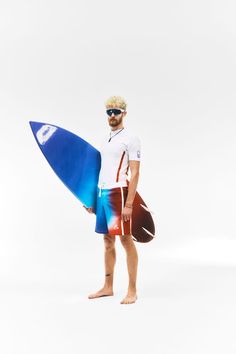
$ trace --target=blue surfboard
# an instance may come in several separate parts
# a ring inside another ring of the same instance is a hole
[[[100,152],[87,142],[78,136],[66,130],[54,125],[44,123],[29,121],[34,136],[43,154],[54,171],[69,190],[79,199],[81,203],[87,207],[92,207],[96,209],[97,186],[101,162]],[[132,233],[134,241],[143,242],[148,242],[153,239],[155,232],[155,226],[151,214],[143,200],[137,192],[135,196],[132,219]]]

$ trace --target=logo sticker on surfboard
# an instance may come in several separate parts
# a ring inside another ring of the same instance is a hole
[[[58,128],[51,125],[43,125],[37,132],[36,134],[38,142],[41,144],[39,145],[44,145],[52,136],[56,131],[57,129]]]

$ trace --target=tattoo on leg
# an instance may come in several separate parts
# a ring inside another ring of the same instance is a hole
[[[109,276],[113,274],[111,272],[110,274],[106,274],[106,276]]]

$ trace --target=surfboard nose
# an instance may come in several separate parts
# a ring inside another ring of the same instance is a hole
[[[33,133],[36,135],[37,131],[45,124],[46,124],[46,123],[31,121],[29,121],[29,123]]]
[[[45,144],[49,141],[56,131],[57,131],[58,127],[54,126],[50,124],[39,122],[29,121],[34,136],[37,141],[40,145],[44,145]]]

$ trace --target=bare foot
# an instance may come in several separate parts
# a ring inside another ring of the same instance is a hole
[[[100,297],[109,296],[113,296],[114,294],[112,289],[108,288],[103,288],[97,292],[93,294],[91,294],[87,297],[90,299],[92,299]]]
[[[130,304],[135,303],[136,299],[137,301],[137,296],[135,292],[128,292],[128,293],[124,299],[119,303],[124,304]]]

